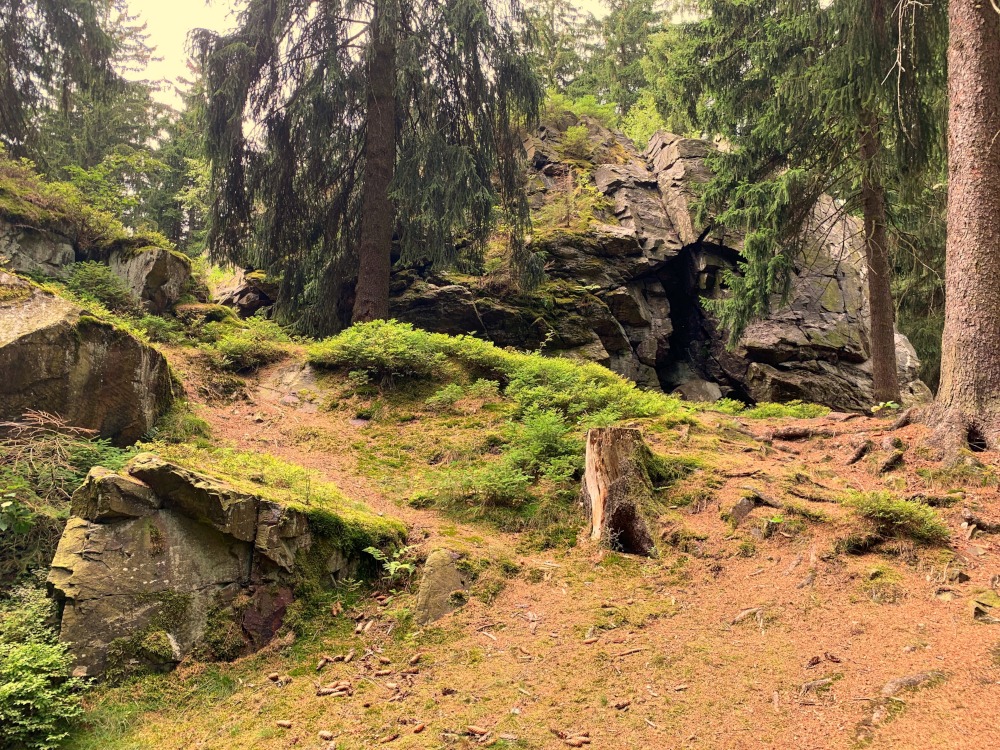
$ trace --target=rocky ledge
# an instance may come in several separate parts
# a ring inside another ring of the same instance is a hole
[[[205,658],[230,659],[254,651],[269,642],[282,625],[289,606],[295,599],[296,583],[312,575],[321,586],[358,573],[363,534],[331,535],[331,529],[348,526],[344,520],[315,522],[313,514],[237,490],[223,482],[181,467],[147,452],[134,458],[121,474],[96,466],[73,496],[71,514],[50,569],[49,586],[61,609],[61,640],[70,643],[78,674],[120,676],[151,671],[167,671],[192,652]],[[401,526],[386,522],[383,537],[364,540],[377,546],[400,542],[404,532]]]

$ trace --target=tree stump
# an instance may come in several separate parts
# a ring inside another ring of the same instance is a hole
[[[652,454],[644,442],[639,429],[610,427],[591,429],[587,435],[585,474],[582,483],[582,502],[589,515],[591,526],[590,537],[602,545],[627,553],[654,556],[657,550],[650,530],[654,501],[650,467]]]

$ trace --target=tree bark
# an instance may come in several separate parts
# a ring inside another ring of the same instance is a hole
[[[870,316],[870,333],[874,399],[876,403],[900,402],[895,342],[895,326],[888,248],[885,191],[877,170],[877,163],[880,146],[878,121],[870,112],[865,112],[860,135],[860,148],[863,172],[861,189]]]
[[[945,288],[946,294],[940,387],[937,396],[938,436],[944,440],[946,448],[972,441],[983,447],[1000,448],[1000,15],[982,0],[951,0],[949,10],[949,120],[948,124],[949,178]]]
[[[395,15],[392,11],[392,0],[377,0],[371,23],[372,46],[368,66],[368,94],[364,149],[364,181],[362,187],[362,208],[359,255],[359,266],[352,317],[353,323],[387,318],[389,313],[389,285],[391,269],[391,247],[395,221],[394,209],[389,194],[395,170],[397,130],[395,89],[396,75],[396,40]]]
[[[591,521],[590,538],[606,547],[633,554],[654,555],[656,547],[650,530],[651,520],[646,516],[652,509],[653,489],[647,466],[650,453],[638,429],[612,428],[590,429],[587,438],[585,469],[581,495]]]

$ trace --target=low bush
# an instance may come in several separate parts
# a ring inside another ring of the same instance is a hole
[[[315,344],[310,350],[309,359],[313,364],[324,367],[366,372],[371,377],[387,384],[397,377],[426,378],[442,374],[445,361],[445,356],[431,334],[415,329],[411,326],[393,321],[374,321],[351,327],[338,335]]]
[[[205,336],[212,342],[205,346],[206,355],[210,363],[218,369],[234,372],[249,372],[271,363],[278,361],[287,355],[287,345],[290,341],[288,335],[274,322],[260,318],[251,318],[241,324],[222,322],[208,323],[204,326]]]
[[[54,615],[54,603],[48,599],[40,581],[35,585],[26,585],[14,589],[9,598],[0,604],[0,729],[0,750],[47,750],[58,747],[82,712],[81,701],[82,681],[71,676],[71,659],[64,644],[59,643],[54,629],[49,625]]]

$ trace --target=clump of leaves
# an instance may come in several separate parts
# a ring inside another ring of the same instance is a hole
[[[412,558],[413,547],[407,546],[393,551],[390,555],[375,547],[367,547],[363,551],[373,557],[381,566],[383,570],[383,580],[390,586],[407,585],[416,571],[416,565]]]
[[[83,682],[71,676],[72,661],[64,644],[59,643],[54,629],[48,625],[54,613],[54,603],[46,597],[40,582],[15,588],[8,599],[0,604],[0,735],[0,750],[47,750],[58,747],[67,736],[74,722],[83,713],[80,703]]]

